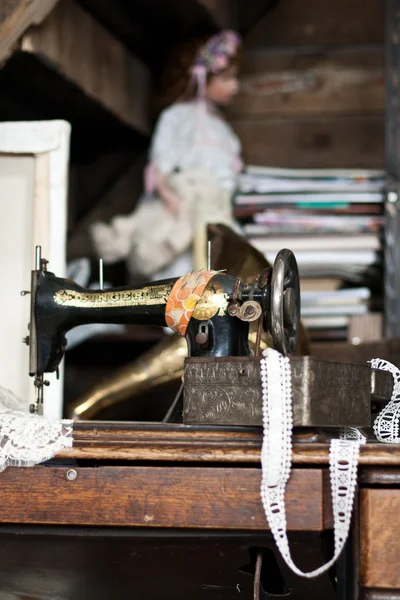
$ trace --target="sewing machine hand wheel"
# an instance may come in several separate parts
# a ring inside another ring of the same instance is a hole
[[[300,315],[300,288],[298,266],[294,255],[289,249],[283,249],[277,254],[272,271],[270,289],[270,330],[274,344],[275,349],[285,355],[287,355],[295,352],[297,348],[299,331]]]

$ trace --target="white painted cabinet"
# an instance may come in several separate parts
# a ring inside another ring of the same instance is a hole
[[[0,321],[0,385],[10,389],[29,404],[35,399],[33,381],[28,375],[29,349],[21,340],[27,335],[30,310],[30,296],[21,297],[21,291],[30,289],[30,273],[34,266],[35,245],[42,245],[42,256],[49,260],[49,269],[61,277],[66,275],[67,196],[70,125],[64,121],[44,121],[40,122],[0,122]],[[45,388],[45,416],[59,418],[62,413],[62,401],[63,379],[61,369],[59,382],[53,374],[46,378],[51,381],[50,387]]]

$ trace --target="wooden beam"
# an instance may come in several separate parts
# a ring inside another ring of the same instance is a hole
[[[4,0],[0,5],[0,66],[12,53],[15,45],[19,39],[30,26],[40,24],[54,8],[59,0]]]
[[[114,0],[78,0],[81,7],[88,12],[111,33],[112,36],[118,39],[131,51],[139,56],[146,62],[146,60],[153,49],[154,43],[153,36],[149,34],[148,29],[139,17],[133,16],[129,13],[135,7],[136,3],[132,7],[132,3],[128,4],[123,4]]]
[[[0,4],[0,23],[4,23],[2,22],[13,12],[21,2],[21,0],[3,0]]]
[[[314,115],[341,113],[345,115],[376,112],[383,114],[385,105],[384,62],[384,49],[379,48],[335,50],[322,48],[304,51],[276,52],[265,50],[247,52],[241,72],[240,91],[228,114],[235,117],[258,117]]]
[[[113,38],[90,14],[85,11],[73,0],[63,0],[46,20],[38,27],[30,29],[23,37],[21,43],[21,50],[33,54],[68,80],[79,87],[87,96],[98,103],[125,124],[143,134],[148,134],[150,130],[148,114],[150,90],[150,75],[148,69],[139,59],[129,52],[121,42]]]
[[[280,0],[251,0],[251,2],[247,2],[239,1],[237,9],[237,17],[238,29],[242,35],[246,35],[264,15],[268,11]]]
[[[230,28],[236,29],[238,25],[237,20],[237,15],[238,9],[237,0],[198,0],[199,4],[206,8],[211,17],[212,21],[221,29]]]
[[[391,195],[387,194],[385,205],[384,266],[383,288],[384,292],[384,333],[387,338],[400,336],[400,304],[397,297],[400,292],[400,270],[398,266],[400,257],[398,240],[400,236],[400,204],[398,200],[400,193],[400,116],[399,112],[400,92],[399,70],[400,66],[400,5],[399,0],[386,0],[386,34],[385,38],[386,60],[386,122],[385,126],[386,138],[386,168],[388,184],[386,189]]]
[[[299,168],[384,168],[384,120],[383,115],[358,116],[312,117],[293,119],[267,119],[259,118],[234,120],[232,124],[242,142],[244,160],[248,164],[255,164]]]

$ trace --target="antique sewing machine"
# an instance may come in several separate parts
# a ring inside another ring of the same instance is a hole
[[[265,334],[274,348],[284,354],[296,354],[300,328],[300,285],[296,260],[291,250],[283,250],[278,254],[273,267],[267,267],[251,282],[246,283],[224,271],[207,271],[178,278],[148,283],[139,286],[96,290],[82,288],[72,281],[60,278],[47,270],[47,262],[36,248],[36,268],[32,271],[30,333],[29,337],[30,365],[29,370],[37,389],[37,404],[31,407],[31,411],[43,412],[43,387],[47,384],[44,373],[57,371],[66,349],[65,333],[78,325],[96,322],[134,324],[170,325],[187,339],[188,355],[184,365],[183,402],[180,412],[186,424],[261,425],[261,408],[260,375],[258,357]],[[292,357],[292,369],[295,427],[337,427],[342,426],[369,427],[371,423],[371,403],[391,398],[391,379],[387,373],[371,371],[368,365],[354,365],[320,360],[307,356]],[[249,346],[249,326],[255,324],[253,343]]]
[[[248,343],[249,323],[261,319],[264,330],[271,331],[275,346],[285,353],[296,351],[300,304],[297,266],[293,254],[284,250],[277,259],[275,269],[266,269],[253,284],[245,285],[238,279],[224,272],[199,272],[199,279],[205,280],[199,287],[196,282],[193,289],[186,285],[184,311],[191,314],[184,332],[191,357],[209,357],[248,356],[250,352]],[[174,291],[176,303],[183,291],[173,289],[184,278],[176,278],[132,287],[94,291],[83,289],[72,281],[59,278],[47,270],[47,261],[42,258],[39,246],[36,250],[36,269],[32,271],[31,290],[31,318],[29,327],[30,373],[38,390],[38,412],[42,409],[44,378],[45,373],[57,370],[66,348],[65,332],[79,325],[96,322],[125,324],[129,323],[165,326],[169,324],[167,310]],[[175,315],[175,307],[170,314]]]

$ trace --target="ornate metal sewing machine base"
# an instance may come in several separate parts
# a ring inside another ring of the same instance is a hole
[[[390,400],[392,388],[392,378],[389,372],[371,370],[370,365],[343,363],[324,360],[310,356],[291,358],[294,427],[341,427],[345,426],[367,428],[371,426],[372,403]],[[259,359],[254,357],[202,358],[187,358],[185,362],[183,416],[184,424],[262,426],[262,397]]]

